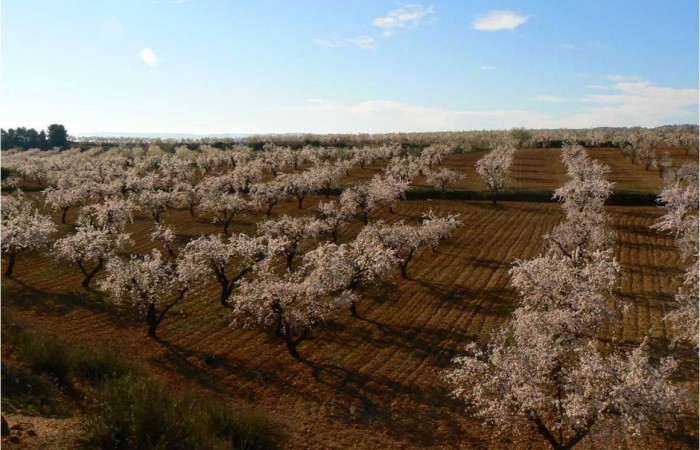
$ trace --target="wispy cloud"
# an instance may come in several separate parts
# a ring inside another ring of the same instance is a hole
[[[140,52],[140,58],[142,62],[149,66],[154,67],[159,64],[159,58],[153,50],[149,48],[143,48]]]
[[[491,65],[483,65],[478,68],[481,70],[485,70],[485,71],[489,70],[493,70],[497,68],[496,67]]]
[[[521,25],[527,22],[529,18],[511,11],[492,11],[476,19],[472,24],[474,29],[482,31],[487,31],[514,30]]]
[[[611,75],[607,75],[603,76],[603,79],[615,82],[627,82],[642,81],[642,78],[638,76],[634,75],[614,74],[609,74]]]
[[[567,103],[568,112],[549,113],[544,109],[478,110],[448,109],[382,99],[374,99],[348,104],[325,99],[311,99],[301,105],[276,108],[266,108],[260,112],[270,119],[269,126],[276,130],[326,133],[331,132],[350,132],[439,131],[485,129],[506,129],[514,127],[541,128],[581,128],[603,126],[645,126],[650,127],[692,120],[692,115],[696,114],[698,102],[698,89],[659,87],[648,81],[614,83],[609,86],[605,95],[589,95],[578,98],[568,98],[546,95],[535,97],[542,102]]]
[[[563,97],[558,96],[554,95],[540,95],[535,97],[535,100],[540,102],[557,103],[563,103],[569,101],[569,100]]]
[[[573,50],[578,50],[579,48],[577,45],[565,43],[560,46],[566,49]]]
[[[416,26],[429,18],[434,17],[434,9],[432,5],[426,7],[421,5],[413,4],[404,4],[398,9],[390,12],[384,16],[375,18],[372,22],[373,25],[382,29],[385,36],[391,36],[398,29],[408,27]]]
[[[339,45],[339,40],[336,38],[317,38],[313,41],[318,45],[328,47],[338,47]]]
[[[366,50],[376,50],[376,44],[374,38],[367,36],[357,36],[359,37],[351,38],[347,39],[348,42],[352,44],[358,48]]]
[[[352,38],[348,38],[342,39],[338,37],[322,38],[313,39],[315,43],[320,46],[334,48],[351,46],[357,48],[364,50],[377,50],[376,42],[374,38],[370,36],[359,36]]]

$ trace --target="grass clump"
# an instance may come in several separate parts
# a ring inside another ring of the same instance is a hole
[[[91,448],[130,449],[142,450],[151,449],[218,449],[231,448],[251,450],[279,448],[286,438],[281,426],[262,414],[239,414],[221,404],[186,393],[175,391],[162,382],[152,378],[129,375],[121,379],[106,381],[98,393],[84,423],[86,445]]]
[[[54,399],[54,387],[46,377],[39,377],[27,369],[12,363],[4,362],[0,363],[2,399],[2,410],[11,412],[21,410],[26,414],[38,414],[46,416],[70,416],[68,409]]]
[[[130,371],[129,367],[120,356],[112,350],[105,347],[89,348],[85,346],[75,346],[67,344],[53,335],[33,334],[15,325],[8,330],[3,330],[3,341],[12,344],[19,361],[23,363],[34,373],[40,375],[45,374],[62,385],[70,385],[73,378],[91,382],[98,382],[111,378],[118,378],[124,376]]]

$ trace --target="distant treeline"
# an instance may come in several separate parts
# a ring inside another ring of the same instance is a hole
[[[14,129],[1,129],[1,137],[0,146],[3,150],[7,150],[15,148],[47,150],[55,148],[65,149],[70,146],[67,130],[63,125],[57,124],[52,124],[48,126],[47,131],[42,130],[37,132],[34,128],[19,127]]]

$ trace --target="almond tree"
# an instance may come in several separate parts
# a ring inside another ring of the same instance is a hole
[[[157,224],[151,234],[151,241],[160,241],[163,245],[170,258],[174,259],[178,257],[178,253],[174,244],[175,242],[176,236],[174,232],[170,227],[161,225],[162,224]]]
[[[392,213],[393,208],[400,199],[404,197],[410,186],[408,181],[399,180],[390,176],[375,175],[368,183],[350,187],[346,189],[341,193],[340,202],[341,207],[353,213],[359,209],[362,214],[365,225],[369,224],[369,216],[372,211],[378,207],[386,205]]]
[[[323,284],[316,278],[308,278],[304,271],[288,272],[281,275],[276,273],[268,266],[260,266],[253,277],[242,282],[236,294],[231,301],[236,319],[235,323],[242,321],[244,325],[271,328],[276,335],[285,342],[288,352],[293,358],[300,358],[297,349],[298,345],[309,337],[312,328],[325,320],[342,305],[347,304],[347,299],[344,295],[337,296],[330,293],[330,287]]]
[[[418,226],[409,225],[402,221],[392,224],[379,223],[365,227],[360,233],[361,236],[366,233],[377,239],[386,247],[395,250],[402,277],[408,279],[407,268],[410,262],[420,251],[426,247],[436,248],[440,240],[450,237],[453,230],[462,224],[456,215],[450,215],[446,217],[437,217],[431,212],[423,216],[423,222]]]
[[[608,248],[612,245],[614,238],[614,233],[609,225],[607,215],[604,209],[605,202],[612,193],[613,184],[604,178],[609,172],[609,168],[590,158],[585,148],[577,145],[567,145],[562,152],[562,160],[567,168],[567,172],[571,180],[555,191],[553,198],[562,203],[562,208],[565,214],[565,219],[553,229],[551,233],[544,236],[552,251],[556,251],[575,259],[593,251]]]
[[[21,196],[4,197],[1,213],[1,228],[0,226],[2,252],[9,257],[9,262],[4,276],[11,277],[15,266],[17,257],[20,253],[34,251],[48,247],[51,235],[57,231],[56,227],[51,218],[40,213],[38,209],[33,208],[31,204]]]
[[[687,267],[683,282],[676,294],[676,309],[664,317],[676,326],[680,338],[698,347],[698,328],[699,324],[698,301],[698,237],[700,230],[698,223],[698,207],[699,197],[697,173],[689,172],[675,181],[671,180],[662,190],[658,200],[667,211],[651,228],[672,234],[683,258],[691,263]]]
[[[77,265],[84,277],[81,283],[84,288],[88,287],[91,281],[98,272],[103,269],[104,265],[111,256],[129,240],[129,235],[122,233],[113,234],[106,228],[97,228],[87,222],[78,226],[76,232],[54,242],[53,254],[58,258]]]
[[[301,173],[282,174],[276,179],[283,184],[288,195],[294,196],[297,200],[299,209],[303,209],[303,201],[306,196],[318,192],[321,186],[322,180],[318,178],[319,173],[315,173],[310,171],[306,171]]]
[[[410,184],[411,181],[425,168],[424,163],[419,157],[411,156],[410,155],[405,157],[395,157],[391,159],[385,170],[385,173],[388,178],[392,178]]]
[[[208,179],[207,181],[203,180],[198,186],[202,200],[200,204],[200,209],[213,215],[213,223],[222,223],[224,233],[228,235],[230,226],[235,216],[247,209],[248,203],[242,195],[237,192],[232,188],[226,188],[225,185],[220,183],[221,180]]]
[[[334,201],[328,202],[319,202],[318,209],[322,219],[326,224],[328,229],[331,233],[333,243],[338,244],[338,234],[347,228],[348,223],[354,214],[354,212],[351,208],[345,207],[341,203]]]
[[[46,204],[52,208],[62,210],[61,223],[66,224],[66,216],[69,209],[77,206],[87,199],[87,191],[78,185],[57,188],[51,187],[47,187],[43,192],[46,198]]]
[[[655,420],[662,419],[669,425],[678,419],[681,396],[669,380],[677,364],[671,359],[663,360],[657,368],[651,365],[645,343],[627,354],[597,339],[606,318],[616,316],[608,307],[608,300],[615,285],[619,269],[609,250],[594,253],[583,262],[576,262],[567,256],[550,254],[519,263],[510,271],[521,302],[511,323],[503,327],[484,349],[472,343],[466,349],[467,355],[455,358],[456,368],[447,375],[455,387],[454,394],[465,399],[477,416],[500,428],[517,432],[528,426],[541,435],[553,449],[570,449],[591,433],[607,425],[614,419],[620,419],[627,430],[637,435]]]
[[[279,252],[285,257],[288,271],[293,271],[293,259],[300,250],[300,246],[306,241],[326,232],[327,226],[325,222],[321,220],[306,216],[298,217],[292,217],[284,215],[274,219],[268,219],[258,224],[258,231],[261,235],[280,241]]]
[[[277,179],[266,183],[258,183],[251,185],[250,190],[251,203],[259,207],[266,207],[266,216],[269,218],[272,212],[272,208],[281,201],[285,199],[287,195],[285,185]]]
[[[132,307],[139,316],[145,317],[148,327],[148,336],[155,339],[157,327],[164,319],[169,311],[183,299],[188,291],[189,287],[184,279],[178,276],[177,267],[171,263],[164,260],[159,251],[154,250],[150,253],[143,255],[131,255],[127,260],[114,256],[107,262],[107,276],[101,281],[100,286],[109,293],[111,300],[118,305],[126,305]]]
[[[429,172],[427,176],[427,181],[440,191],[443,197],[448,184],[452,184],[464,179],[464,175],[463,175],[458,172],[448,169],[443,169],[439,172],[433,171]]]
[[[323,188],[325,197],[329,198],[331,188],[336,185],[344,173],[345,165],[341,163],[333,165],[325,164],[314,167],[308,171],[310,174],[311,178],[317,180],[317,185]]]
[[[381,205],[386,205],[392,214],[393,210],[398,201],[405,197],[406,192],[410,189],[410,181],[400,179],[389,176],[383,176],[375,175],[370,181],[368,187],[371,205],[374,207]]]
[[[178,256],[178,268],[181,273],[181,277],[186,277],[192,282],[205,279],[213,275],[221,287],[220,302],[222,306],[229,306],[228,302],[238,282],[245,276],[252,271],[254,266],[276,251],[274,243],[270,244],[266,243],[267,239],[262,237],[251,238],[244,234],[235,234],[225,239],[220,235],[203,236],[188,243]]]
[[[81,208],[79,217],[77,221],[79,225],[91,225],[96,228],[105,229],[112,235],[116,235],[122,232],[128,223],[133,223],[133,211],[137,209],[136,205],[130,200],[119,198],[107,198],[101,203],[87,205]]]
[[[638,160],[645,170],[648,170],[656,167],[656,153],[652,147],[647,145],[640,148],[637,153]]]
[[[202,199],[200,190],[195,186],[187,182],[176,183],[173,188],[172,193],[172,201],[174,206],[186,208],[189,210],[191,217],[195,217],[195,208],[201,203]]]
[[[420,155],[421,166],[426,168],[431,171],[435,165],[439,164],[443,159],[452,153],[452,149],[449,145],[441,144],[434,144],[423,149]]]
[[[673,162],[671,158],[670,153],[667,151],[662,154],[662,155],[657,164],[657,168],[659,172],[659,177],[663,178],[667,170],[673,166]]]
[[[347,244],[337,245],[333,243],[327,243],[304,255],[304,263],[303,270],[309,274],[308,278],[314,282],[326,286],[328,291],[345,297],[349,303],[352,316],[358,317],[357,306],[357,290],[362,286],[370,285],[378,281],[381,277],[389,275],[398,261],[395,254],[395,250],[387,248],[373,235],[369,233],[360,233],[356,239]]]
[[[166,190],[156,189],[147,189],[139,191],[135,196],[136,201],[146,210],[150,213],[156,224],[160,224],[162,219],[162,214],[170,207],[173,202],[173,193]]]
[[[511,146],[505,145],[499,145],[477,161],[475,166],[477,172],[482,178],[491,195],[492,203],[496,204],[499,197],[505,189],[510,183],[510,168],[512,164],[515,149]]]

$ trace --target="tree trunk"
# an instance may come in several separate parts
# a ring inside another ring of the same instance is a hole
[[[335,227],[332,231],[332,239],[334,244],[337,244],[338,242],[337,230]]]
[[[292,271],[293,267],[293,263],[294,253],[291,253],[286,255],[286,259],[287,267],[289,271]]]
[[[63,213],[62,211],[61,222],[62,224],[66,224],[66,216],[68,211],[70,207],[70,206],[62,209]]]
[[[231,221],[227,220],[223,222],[223,229],[226,236],[230,235],[229,234],[229,230],[230,222]]]
[[[86,273],[86,275],[84,279],[81,284],[84,288],[88,288],[89,285],[91,281],[97,273],[101,270],[103,266],[103,262],[100,260],[98,264],[90,273]]]
[[[368,225],[369,221],[369,215],[366,211],[364,212],[363,213],[363,217],[364,225]]]
[[[291,337],[287,336],[286,335],[285,340],[287,348],[288,351],[291,356],[296,359],[299,359],[299,355],[297,349],[298,342],[295,342]]]
[[[227,286],[222,286],[222,289],[220,297],[220,304],[225,307],[229,307],[228,299],[230,296],[231,292]]]
[[[14,252],[9,254],[9,263],[7,268],[5,274],[8,277],[12,277],[12,275],[16,261],[17,254],[18,253]]]
[[[402,263],[400,263],[402,277],[405,279],[410,279],[407,273],[407,268],[415,252],[411,251],[406,258]]]
[[[275,204],[269,204],[266,213],[266,217],[268,217],[268,219],[271,215],[272,209],[274,205]]]
[[[195,217],[194,206],[194,204],[190,204],[189,209],[189,210],[191,217]]]
[[[350,308],[351,316],[358,318],[359,318],[359,315],[357,309],[356,303],[357,302],[353,301],[349,304]]]
[[[156,338],[156,329],[158,324],[158,320],[156,310],[155,304],[149,304],[147,308],[148,336],[152,338]]]
[[[298,203],[298,207],[299,209],[303,209],[303,206],[302,206],[304,198],[303,196],[297,196]]]

